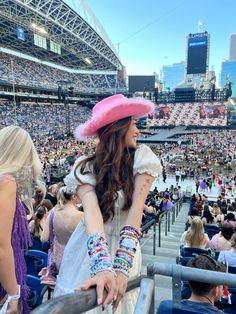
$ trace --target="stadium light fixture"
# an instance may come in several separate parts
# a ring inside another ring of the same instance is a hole
[[[33,28],[42,34],[47,34],[47,33],[46,29],[42,26],[37,25],[34,21],[31,25]]]
[[[42,34],[47,34],[47,32],[44,27],[37,27],[37,30]]]
[[[92,64],[91,60],[87,57],[85,59],[84,57],[84,61],[88,64],[91,65]]]

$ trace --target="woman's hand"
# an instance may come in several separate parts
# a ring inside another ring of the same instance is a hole
[[[116,285],[116,292],[114,298],[113,304],[112,305],[113,313],[115,312],[118,306],[120,301],[123,297],[125,294],[127,288],[128,280],[127,276],[126,276],[122,273],[121,272],[117,272]]]
[[[116,285],[117,285],[115,277],[113,273],[109,271],[101,271],[103,272],[98,272],[95,276],[87,280],[87,282],[81,287],[77,289],[74,290],[77,291],[84,291],[88,289],[93,286],[96,286],[97,294],[97,304],[99,305],[103,304],[103,308],[105,309],[108,305],[112,303],[114,299],[116,291]],[[104,289],[106,289],[108,294],[106,298],[103,303],[103,293]]]
[[[7,308],[6,314],[17,314],[18,312],[18,300],[14,300],[10,302],[8,306],[8,310]]]

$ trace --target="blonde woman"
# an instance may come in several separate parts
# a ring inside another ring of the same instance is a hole
[[[224,214],[222,213],[220,208],[217,203],[214,203],[212,209],[212,214],[215,218],[218,224],[222,224],[224,221]]]
[[[78,210],[77,205],[80,201],[79,197],[74,193],[66,189],[66,187],[61,187],[57,195],[58,202],[56,206],[51,210],[47,218],[41,237],[42,242],[49,240],[51,231],[53,235],[53,262],[55,266],[55,272],[59,271],[65,247],[71,235],[77,226],[80,221],[83,217],[83,213]]]
[[[204,232],[204,228],[203,223],[200,217],[194,217],[192,220],[192,222],[190,228],[186,231],[183,234],[181,238],[181,243],[183,243],[185,247],[189,247],[194,248],[204,249],[207,247],[209,239],[207,234]]]
[[[3,312],[14,313],[18,311],[24,314],[29,312],[26,303],[27,290],[26,287],[26,268],[24,258],[24,251],[28,246],[30,242],[30,238],[25,209],[23,205],[23,201],[28,203],[32,198],[32,180],[42,189],[43,185],[39,178],[41,174],[41,164],[32,140],[29,134],[24,130],[17,126],[9,126],[4,128],[0,132],[0,231],[0,309],[2,304]]]

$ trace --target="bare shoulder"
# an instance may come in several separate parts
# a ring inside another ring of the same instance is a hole
[[[0,175],[0,192],[4,190],[7,192],[12,192],[16,191],[16,182],[15,178],[12,175],[6,174],[2,175]]]
[[[78,224],[83,217],[84,217],[84,213],[80,211],[79,211],[75,213],[74,218],[73,218],[75,223]]]

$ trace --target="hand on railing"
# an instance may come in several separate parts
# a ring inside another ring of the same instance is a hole
[[[114,299],[112,306],[113,313],[115,312],[118,306],[120,301],[123,297],[125,294],[127,287],[128,281],[128,277],[123,274],[124,273],[118,272],[117,271],[116,286],[116,291]]]
[[[101,271],[96,274],[96,275],[89,279],[87,281],[82,287],[75,289],[75,291],[84,291],[88,290],[91,286],[96,286],[97,296],[97,304],[99,305],[103,304],[103,309],[104,309],[110,304],[114,301],[115,294],[117,291],[117,286],[116,279],[113,273],[109,271]],[[105,288],[108,293],[108,294],[105,300],[103,302],[103,292]]]

